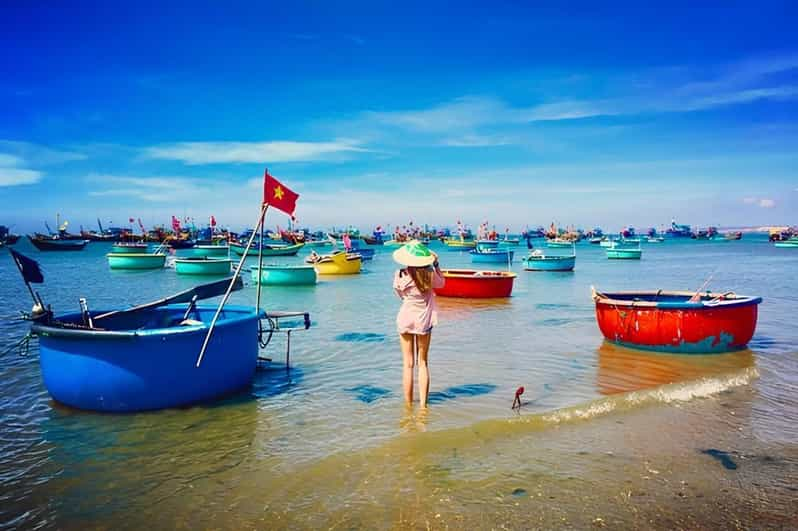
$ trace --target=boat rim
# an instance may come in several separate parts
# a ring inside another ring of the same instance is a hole
[[[194,333],[199,330],[206,329],[210,324],[203,322],[199,325],[195,324],[138,330],[108,330],[77,328],[64,328],[35,322],[31,326],[31,331],[41,336],[78,339],[82,338],[105,339],[134,339],[138,337],[145,337]],[[266,312],[262,309],[256,313],[254,307],[235,305],[225,306],[225,312],[241,314],[231,318],[223,319],[217,322],[217,326],[233,324],[249,319],[256,315],[258,319],[266,318]],[[186,308],[186,303],[166,305],[156,309],[182,309]],[[215,311],[217,306],[205,305],[197,305],[195,310]],[[79,317],[81,313],[72,313],[60,316],[60,318],[74,318]],[[99,315],[106,312],[106,310],[91,312]]]
[[[660,296],[693,297],[696,292],[684,291],[675,291],[658,290],[654,291],[621,291],[609,293],[594,292],[594,303],[614,306],[667,309],[688,309],[713,308],[735,306],[757,305],[762,302],[762,297],[743,296],[732,293],[722,293],[708,292],[701,294],[701,300],[694,302],[685,301],[681,302],[652,301],[612,298],[619,296]]]
[[[440,271],[445,278],[479,278],[483,279],[498,278],[513,278],[517,277],[517,274],[513,272],[503,271],[476,270],[447,270],[449,269]]]

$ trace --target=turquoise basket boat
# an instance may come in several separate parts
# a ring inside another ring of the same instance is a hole
[[[223,276],[230,275],[232,260],[227,258],[189,257],[175,259],[175,269],[178,274],[193,275],[215,275]]]
[[[160,269],[164,267],[167,255],[158,253],[108,253],[106,256],[111,269],[122,270],[139,270]]]
[[[612,259],[630,259],[637,260],[641,259],[642,253],[642,249],[639,247],[626,247],[619,245],[615,245],[606,249],[607,258]]]
[[[490,263],[507,264],[513,261],[514,251],[510,250],[488,249],[483,249],[477,248],[476,250],[470,251],[471,261],[473,263]]]
[[[229,247],[226,245],[197,245],[192,248],[184,251],[186,257],[226,258],[229,256]]]
[[[573,271],[576,259],[576,255],[564,256],[547,256],[543,254],[536,255],[532,254],[523,260],[524,269],[530,271]]]
[[[317,282],[317,274],[314,265],[264,265],[259,274],[257,265],[250,268],[253,281],[258,282],[263,285],[286,286],[315,285]]]
[[[295,256],[304,245],[303,243],[292,245],[271,245],[267,244],[263,246],[263,251],[262,255],[265,257],[282,256]],[[236,244],[234,243],[230,245],[230,249],[239,256],[243,255],[246,249],[246,245]],[[259,249],[257,245],[253,245],[247,253],[247,257],[255,257],[259,256]]]

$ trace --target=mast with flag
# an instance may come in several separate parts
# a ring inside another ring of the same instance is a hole
[[[263,247],[265,224],[265,218],[267,210],[271,206],[290,216],[294,216],[297,201],[299,194],[295,193],[269,174],[267,167],[264,174],[263,199],[257,223],[248,241],[245,249],[236,268],[230,284],[219,305],[211,323],[197,360],[196,366],[199,367],[213,332],[217,320],[228,299],[233,288],[240,274],[249,251],[257,234],[260,233],[258,260],[258,276],[262,270],[263,258]],[[255,313],[260,313],[261,283],[257,282]]]

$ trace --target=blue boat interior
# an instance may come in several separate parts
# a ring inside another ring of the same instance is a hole
[[[739,296],[732,293],[727,294],[709,293],[703,293],[698,301],[690,301],[694,294],[686,293],[650,292],[652,293],[604,293],[603,296],[616,301],[640,302],[655,303],[658,308],[670,308],[674,309],[683,308],[701,308],[706,307],[705,303],[714,302],[727,305],[732,304],[736,306],[750,304],[760,304],[761,298]]]
[[[189,304],[176,304],[131,312],[124,312],[106,317],[95,323],[95,331],[132,331],[155,330],[189,325],[210,324],[216,311],[216,306],[192,306],[189,312]],[[251,317],[255,309],[247,307],[227,307],[220,313],[217,324],[230,320]],[[63,323],[69,326],[84,326],[84,316],[80,312],[57,317],[58,323]],[[95,317],[105,312],[92,310],[91,315]],[[85,329],[87,333],[92,329]]]

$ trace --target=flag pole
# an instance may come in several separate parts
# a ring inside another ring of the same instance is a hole
[[[256,303],[255,307],[257,313],[260,309],[261,291],[262,290],[261,281],[263,258],[264,235],[265,223],[265,217],[268,207],[268,203],[264,206],[263,213],[263,221],[260,228],[260,242],[258,258],[257,286],[256,289]]]
[[[202,360],[211,337],[218,318],[222,310],[228,299],[237,279],[240,274],[242,267],[256,235],[263,224],[268,204],[264,203],[261,209],[257,225],[250,238],[240,260],[230,284],[219,305],[214,316],[204,341],[196,363],[196,367],[200,367]],[[259,310],[256,306],[256,316]]]

